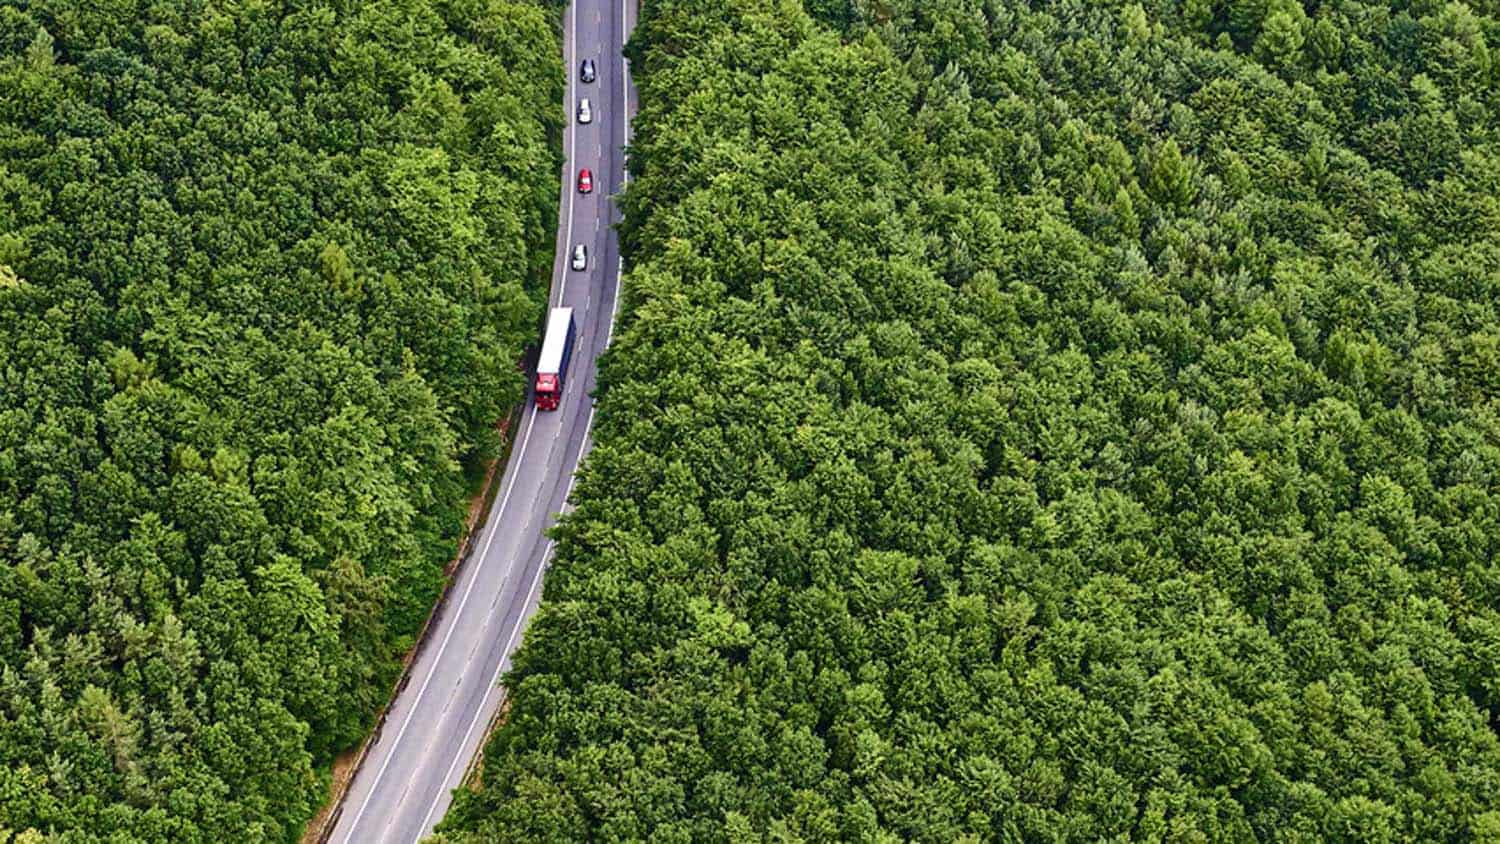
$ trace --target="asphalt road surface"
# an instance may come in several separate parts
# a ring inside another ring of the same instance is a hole
[[[550,305],[574,307],[577,330],[569,379],[558,411],[538,412],[529,400],[496,499],[466,565],[459,571],[442,614],[434,620],[405,686],[392,703],[382,729],[350,785],[329,841],[339,844],[411,844],[429,833],[442,817],[505,693],[498,683],[540,598],[541,580],[553,548],[544,533],[565,506],[575,469],[588,449],[596,357],[609,341],[618,292],[620,260],[613,224],[619,214],[610,197],[625,185],[624,150],[635,100],[622,50],[636,16],[635,0],[575,0],[564,17],[564,54],[569,76],[560,219]],[[588,246],[588,270],[574,272],[568,263],[574,243]],[[588,196],[577,193],[577,172],[583,166],[593,171],[594,189]],[[592,84],[579,81],[579,65],[584,58],[594,58],[598,74]],[[590,124],[577,123],[577,101],[588,97],[594,117]]]

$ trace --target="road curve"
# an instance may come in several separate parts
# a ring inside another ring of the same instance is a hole
[[[564,56],[569,78],[559,228],[549,305],[574,307],[577,333],[569,378],[559,410],[539,413],[528,399],[495,503],[474,544],[475,551],[457,576],[441,614],[433,620],[406,685],[391,703],[381,733],[372,744],[350,784],[329,840],[335,844],[412,844],[431,832],[443,815],[505,692],[497,683],[540,599],[540,583],[553,547],[544,533],[565,506],[575,469],[588,449],[596,355],[609,343],[619,286],[620,258],[614,225],[619,212],[609,197],[623,188],[626,176],[623,151],[636,101],[622,50],[636,17],[636,0],[574,0],[564,15]],[[588,245],[588,270],[572,271],[567,260],[575,243]],[[576,192],[576,175],[581,166],[592,170],[595,190],[586,196]],[[593,57],[598,75],[592,84],[579,81],[579,62]],[[576,110],[579,97],[590,98],[594,121],[579,125]]]

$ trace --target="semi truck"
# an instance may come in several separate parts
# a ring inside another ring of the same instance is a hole
[[[534,391],[537,410],[551,411],[558,408],[566,380],[575,334],[575,327],[572,308],[560,307],[551,309],[541,350],[538,359]]]

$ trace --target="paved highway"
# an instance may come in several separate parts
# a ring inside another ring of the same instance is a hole
[[[565,506],[575,469],[588,449],[596,357],[609,341],[618,292],[620,261],[613,224],[619,214],[610,196],[624,187],[624,147],[635,102],[622,49],[636,16],[635,0],[575,0],[564,16],[564,56],[569,75],[560,218],[550,305],[574,307],[577,332],[569,379],[558,411],[541,413],[528,401],[496,500],[466,565],[459,571],[441,615],[434,619],[406,684],[391,704],[382,729],[351,782],[329,840],[338,844],[411,844],[429,833],[442,817],[505,693],[498,683],[540,598],[540,583],[553,548],[544,533]],[[572,271],[567,261],[576,242],[588,246],[588,270]],[[577,193],[577,171],[583,166],[593,171],[594,189],[588,196]],[[584,96],[592,102],[593,121],[579,125],[576,104]],[[596,81],[580,82],[579,64],[589,57],[596,62]]]

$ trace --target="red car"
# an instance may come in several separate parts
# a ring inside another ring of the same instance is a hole
[[[592,177],[589,169],[584,168],[579,171],[578,182],[578,191],[583,194],[589,194],[592,190]]]

